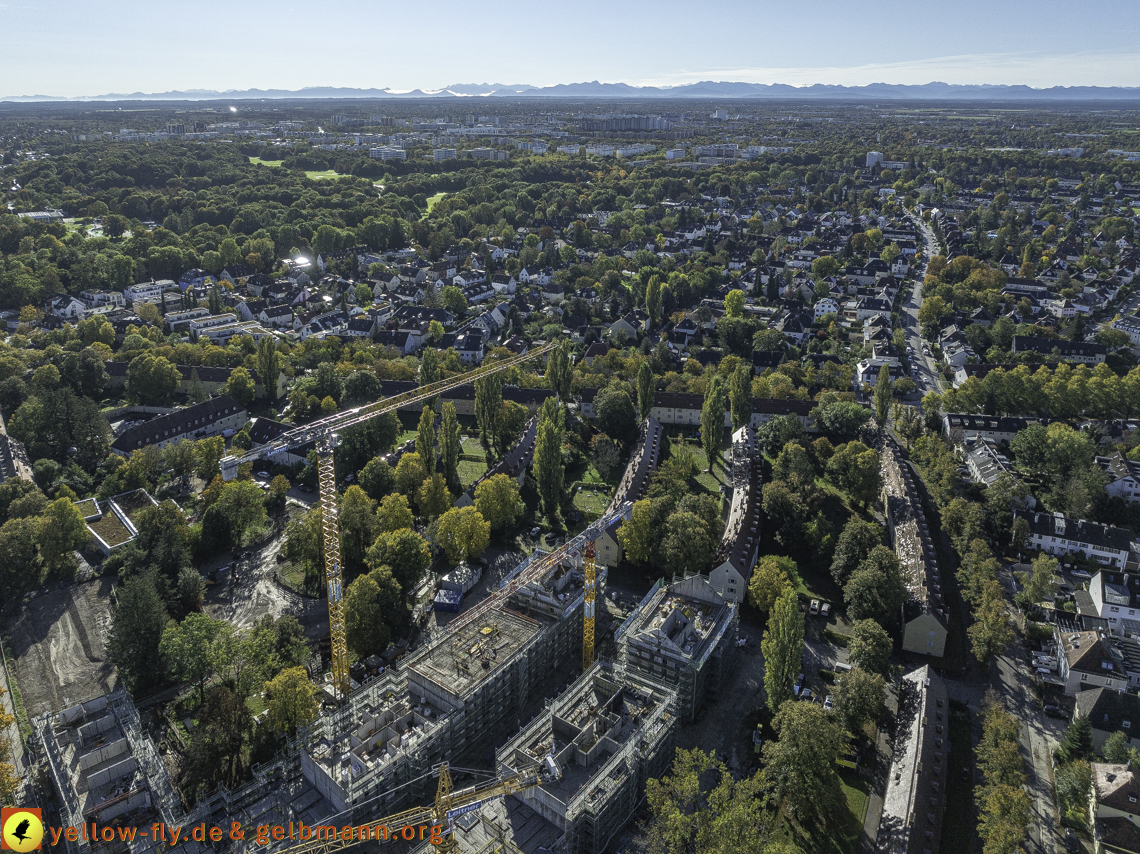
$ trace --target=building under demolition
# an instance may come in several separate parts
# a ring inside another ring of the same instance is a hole
[[[648,684],[664,686],[677,692],[677,715],[682,722],[692,722],[708,697],[715,697],[729,677],[735,655],[738,620],[737,605],[719,596],[702,576],[694,575],[667,586],[659,581],[618,630],[617,639],[620,665],[629,677]]]

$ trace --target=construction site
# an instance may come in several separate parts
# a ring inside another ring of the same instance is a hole
[[[548,709],[496,752],[496,763],[501,775],[512,774],[551,755],[561,770],[561,778],[530,789],[516,796],[558,831],[557,849],[571,853],[603,851],[637,808],[648,778],[661,776],[672,759],[677,723],[674,709],[677,692],[638,683],[610,663],[598,662],[549,705]]]
[[[662,774],[671,761],[679,725],[693,721],[706,703],[722,691],[732,670],[738,622],[737,606],[718,595],[702,575],[656,585],[614,633],[604,606],[605,568],[596,561],[596,539],[630,516],[631,504],[619,502],[574,538],[551,553],[535,552],[401,661],[361,687],[348,679],[333,454],[336,431],[444,388],[451,380],[293,430],[279,441],[281,448],[318,440],[325,547],[332,671],[325,693],[335,700],[271,762],[253,767],[253,780],[238,789],[200,793],[192,810],[183,808],[129,698],[122,690],[36,720],[36,730],[71,824],[156,816],[168,824],[362,823],[388,820],[407,806],[418,816],[426,809],[452,827],[459,842],[474,852],[497,847],[532,854],[539,849],[574,854],[601,854],[635,813],[648,778]],[[458,773],[498,777],[499,782],[457,793],[459,806],[452,810],[450,766]],[[222,475],[232,477],[239,460],[225,458]],[[643,467],[644,459],[635,454],[629,469]],[[230,620],[240,617],[231,600]]]
[[[677,692],[677,714],[684,723],[693,721],[706,701],[718,695],[731,675],[735,656],[738,619],[737,606],[718,595],[705,578],[694,575],[669,585],[659,582],[617,631],[618,661],[628,676],[645,683],[664,686]]]

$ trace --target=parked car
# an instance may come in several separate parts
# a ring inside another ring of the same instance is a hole
[[[1044,706],[1043,710],[1047,716],[1055,718],[1066,718],[1067,716],[1062,708],[1055,705],[1049,704]]]
[[[799,699],[803,701],[812,701],[812,689],[804,687],[799,695]]]
[[[798,697],[803,687],[804,679],[804,673],[801,672],[797,677],[793,690],[794,695]]]
[[[264,470],[257,472],[257,476],[263,478],[270,478],[270,472]]]
[[[815,615],[819,613],[820,604],[818,600],[812,599],[810,605],[810,614]]]
[[[827,618],[830,616],[831,606],[829,602],[825,602],[821,604],[820,613],[822,617]]]
[[[833,706],[833,699],[832,695],[828,694],[825,698],[823,705],[824,710],[831,710]]]
[[[1086,580],[1091,579],[1092,575],[1087,570],[1081,569],[1074,569],[1070,574],[1075,578]]]

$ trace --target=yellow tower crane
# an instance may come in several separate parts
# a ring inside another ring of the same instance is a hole
[[[561,778],[561,770],[552,755],[548,754],[543,761],[518,772],[488,783],[455,790],[447,762],[437,767],[439,781],[434,802],[431,806],[421,806],[353,827],[336,827],[331,825],[339,819],[332,818],[328,827],[320,827],[326,832],[315,838],[281,850],[276,854],[328,854],[359,844],[364,836],[371,841],[377,839],[379,831],[383,830],[383,839],[408,838],[399,836],[401,829],[408,827],[415,829],[426,825],[446,831],[442,843],[437,846],[438,851],[449,854],[458,848],[452,823],[455,819],[482,806],[493,799],[520,792],[541,784],[556,781]],[[345,828],[353,831],[344,839]]]
[[[528,353],[485,364],[475,370],[360,407],[335,414],[285,432],[268,444],[239,456],[226,456],[221,462],[223,479],[229,481],[237,477],[240,465],[265,457],[272,458],[290,449],[311,443],[317,446],[322,533],[330,624],[333,685],[339,700],[346,700],[350,689],[348,656],[344,613],[340,539],[334,453],[342,431],[403,407],[426,403],[448,391],[471,382],[480,377],[509,369],[554,350],[556,341]]]

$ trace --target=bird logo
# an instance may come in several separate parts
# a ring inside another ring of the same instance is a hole
[[[3,808],[0,812],[0,824],[2,824],[2,835],[0,835],[0,849],[25,853],[41,848],[44,833],[40,808]]]

